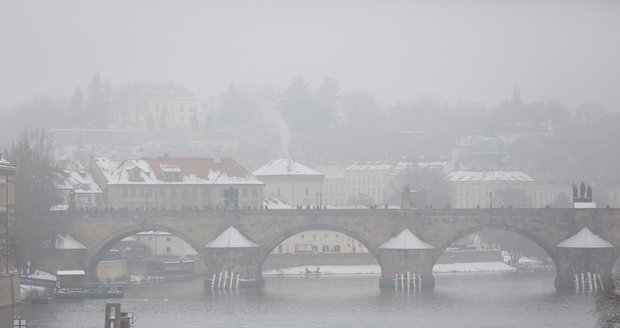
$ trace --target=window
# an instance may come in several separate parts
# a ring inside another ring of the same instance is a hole
[[[329,246],[328,245],[324,245],[322,248],[322,252],[327,253],[330,251],[329,248]]]
[[[278,248],[278,253],[282,253],[282,245],[279,245]]]
[[[305,195],[308,196],[310,195],[310,190],[309,186],[305,186]]]
[[[171,237],[167,237],[166,239],[167,241],[171,241]]]
[[[333,250],[334,253],[339,253],[341,252],[341,248],[340,245],[334,245]]]
[[[301,239],[304,239],[305,237],[302,233],[300,236]]]
[[[313,252],[313,245],[309,244],[296,244],[295,247],[295,252],[298,253],[308,253]]]
[[[160,189],[159,194],[160,197],[162,198],[166,198],[166,193],[165,189]]]
[[[166,253],[171,253],[171,248],[170,247],[166,247]]]
[[[276,193],[279,198],[281,195],[281,191],[279,186],[277,186],[277,192]]]

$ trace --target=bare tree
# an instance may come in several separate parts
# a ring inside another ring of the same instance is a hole
[[[45,240],[52,238],[53,229],[49,214],[50,207],[56,202],[56,196],[55,182],[58,177],[58,170],[53,166],[52,145],[49,134],[43,130],[37,130],[30,132],[24,132],[23,136],[13,144],[8,157],[18,167],[16,172],[15,193],[17,229],[17,234],[19,242],[19,263],[20,269],[24,269],[26,262],[30,261],[34,265],[37,254]]]

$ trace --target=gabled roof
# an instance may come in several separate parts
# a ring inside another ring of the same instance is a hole
[[[240,231],[233,227],[229,227],[216,238],[205,245],[205,248],[254,248],[260,246],[243,236]]]
[[[64,170],[60,177],[60,181],[56,185],[57,189],[68,189],[72,190],[76,193],[102,193],[102,189],[98,186],[93,177],[90,173],[84,171],[80,171]]]
[[[614,246],[610,243],[596,234],[592,233],[588,227],[585,227],[578,232],[578,233],[567,239],[557,244],[557,247],[568,248],[614,248]]]
[[[292,159],[282,158],[270,162],[262,167],[254,171],[253,174],[255,176],[289,176],[293,175],[302,176],[322,176],[324,175]]]
[[[400,234],[395,237],[393,237],[386,242],[379,246],[380,249],[434,249],[433,246],[423,241],[413,234],[408,229],[404,229]]]
[[[55,243],[54,248],[57,249],[71,250],[84,249],[88,248],[68,234],[63,235],[61,234],[57,234],[55,239]],[[48,241],[42,245],[45,248],[50,248],[50,242]]]

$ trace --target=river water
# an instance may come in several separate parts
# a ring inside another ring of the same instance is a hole
[[[244,289],[237,291],[212,291],[204,286],[202,277],[180,282],[130,286],[121,302],[123,310],[136,313],[135,328],[207,327],[505,327],[595,327],[596,319],[593,309],[593,293],[557,292],[553,286],[554,272],[513,272],[509,273],[461,274],[436,274],[436,288],[411,292],[378,289],[378,276],[302,276],[266,277],[266,286],[261,289]],[[22,304],[14,310],[28,320],[28,327],[99,328],[103,325],[105,300],[91,300],[65,301],[44,305]]]

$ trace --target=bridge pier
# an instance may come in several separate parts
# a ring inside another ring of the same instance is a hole
[[[599,275],[605,284],[609,287],[612,277],[612,268],[617,257],[617,254],[614,248],[569,248],[557,247],[558,256],[557,267],[557,275],[554,283],[556,288],[561,289],[575,289],[575,274],[580,275],[588,272]]]
[[[379,283],[380,288],[394,288],[395,284],[395,277],[409,273],[421,277],[421,288],[434,288],[435,284],[435,280],[432,273],[432,269],[435,261],[434,249],[379,249],[379,261],[381,268],[381,277]]]
[[[205,263],[207,275],[209,278],[214,275],[218,276],[221,272],[233,272],[236,276],[238,273],[242,282],[240,286],[247,287],[260,287],[264,286],[264,281],[261,273],[259,269],[260,248],[255,247],[249,248],[206,248],[202,253],[202,258]]]

